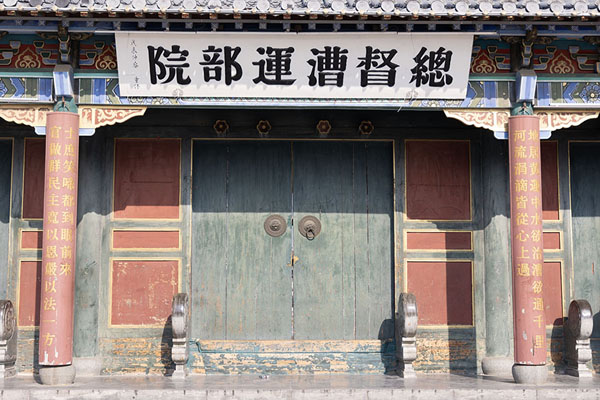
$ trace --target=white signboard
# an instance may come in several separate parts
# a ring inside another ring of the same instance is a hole
[[[118,64],[120,95],[125,96],[260,98],[306,98],[417,99],[424,98],[447,99],[465,99],[469,71],[473,34],[345,33],[154,33],[150,32],[130,33],[115,33]]]

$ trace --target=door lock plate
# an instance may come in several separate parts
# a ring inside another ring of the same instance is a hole
[[[267,218],[264,223],[264,228],[267,234],[273,237],[278,237],[284,234],[287,228],[287,224],[285,220],[282,216],[277,214],[273,214],[268,217]]]
[[[321,224],[318,218],[311,215],[307,215],[301,219],[298,225],[298,229],[300,234],[309,240],[313,240],[317,236],[318,236],[321,231]]]

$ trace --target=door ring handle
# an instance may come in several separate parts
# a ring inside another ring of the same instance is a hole
[[[298,226],[299,233],[303,236],[309,240],[313,240],[320,234],[321,230],[321,223],[317,217],[311,215],[307,215],[300,220]]]

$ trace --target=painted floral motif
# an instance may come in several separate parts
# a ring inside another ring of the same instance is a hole
[[[110,45],[105,47],[104,51],[98,56],[94,64],[95,68],[101,70],[117,70],[117,61],[115,52],[114,47]]]
[[[600,103],[600,83],[590,83],[582,88],[580,92],[580,96],[583,101],[587,103]]]
[[[563,73],[571,74],[596,73],[597,69],[597,63],[599,59],[597,44],[593,44],[586,40],[577,39],[563,40],[564,39],[552,40],[545,36],[545,40],[551,40],[547,43],[537,43],[534,45],[533,66],[534,70],[541,73],[546,73],[559,74]]]
[[[41,61],[38,55],[33,52],[29,47],[25,51],[18,54],[15,64],[16,68],[39,68],[41,65]]]
[[[108,70],[117,70],[117,62],[114,42],[109,42],[102,40],[97,40],[94,38],[83,42],[80,45],[80,51],[79,64],[80,68],[85,69]]]
[[[497,68],[494,62],[485,52],[481,51],[479,55],[472,61],[471,70],[472,73],[483,74],[497,73]]]
[[[571,74],[576,72],[576,67],[572,61],[561,52],[557,57],[550,61],[549,69],[551,73],[556,74]]]

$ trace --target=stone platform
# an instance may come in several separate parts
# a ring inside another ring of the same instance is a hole
[[[411,381],[392,376],[323,375],[311,376],[193,376],[179,382],[163,376],[117,376],[89,378],[82,377],[77,379],[75,384],[67,386],[43,386],[35,381],[31,375],[21,375],[0,383],[0,399],[42,399],[46,400],[61,399],[102,399],[119,400],[150,399],[171,400],[186,399],[215,400],[229,399],[250,400],[278,400],[331,399],[350,400],[357,399],[380,400],[404,399],[419,400],[519,399],[523,400],[534,399],[550,400],[557,399],[591,399],[600,400],[600,376],[580,382],[574,377],[550,375],[547,383],[539,386],[518,385],[506,378],[469,377],[454,375],[421,375]]]

